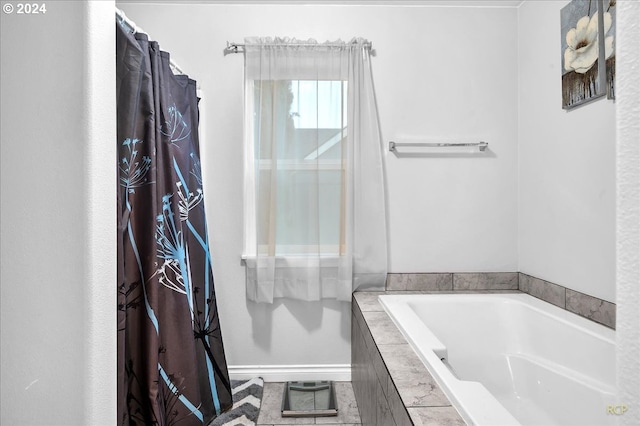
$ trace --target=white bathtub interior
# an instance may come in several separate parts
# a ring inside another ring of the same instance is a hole
[[[606,406],[615,402],[615,331],[525,294],[464,294],[416,295],[380,295],[381,304],[418,354],[430,372],[468,424],[487,425],[604,425],[615,424],[615,417],[607,414]]]

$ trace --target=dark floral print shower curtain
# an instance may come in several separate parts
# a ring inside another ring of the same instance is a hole
[[[198,101],[195,82],[184,75],[174,76],[169,65],[169,56],[144,34],[133,34],[125,23],[116,22],[117,83],[118,209],[118,413],[121,425],[205,425],[232,405],[232,399],[217,309],[203,198],[198,135]]]

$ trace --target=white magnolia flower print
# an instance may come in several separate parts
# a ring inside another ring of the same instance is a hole
[[[569,30],[566,35],[566,41],[568,46],[564,53],[564,62],[565,70],[580,73],[585,73],[591,68],[598,58],[598,14],[591,16],[584,16],[578,20],[576,27]],[[613,53],[613,36],[607,36],[605,39],[605,58],[609,58]],[[612,24],[612,18],[610,12],[604,13],[604,34],[608,32]]]

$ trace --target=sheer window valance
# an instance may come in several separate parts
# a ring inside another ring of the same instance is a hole
[[[348,43],[337,42],[320,43],[282,39],[246,39],[245,44],[245,260],[247,272],[247,295],[250,300],[269,303],[279,296],[313,301],[326,297],[350,300],[351,292],[358,287],[384,288],[387,268],[386,228],[381,141],[370,64],[369,45],[366,40],[355,39]]]

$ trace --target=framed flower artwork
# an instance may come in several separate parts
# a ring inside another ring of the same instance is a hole
[[[605,25],[604,24],[605,47],[606,73],[606,81],[607,99],[615,99],[615,49],[614,45],[616,21],[616,0],[604,0],[603,12]],[[611,22],[610,28],[607,31],[607,25],[608,15],[610,16]],[[607,53],[606,49],[607,47],[611,48]]]
[[[562,70],[562,108],[570,109],[606,95],[610,98],[614,97],[615,56],[614,51],[614,32],[615,0],[573,0],[561,10]]]

